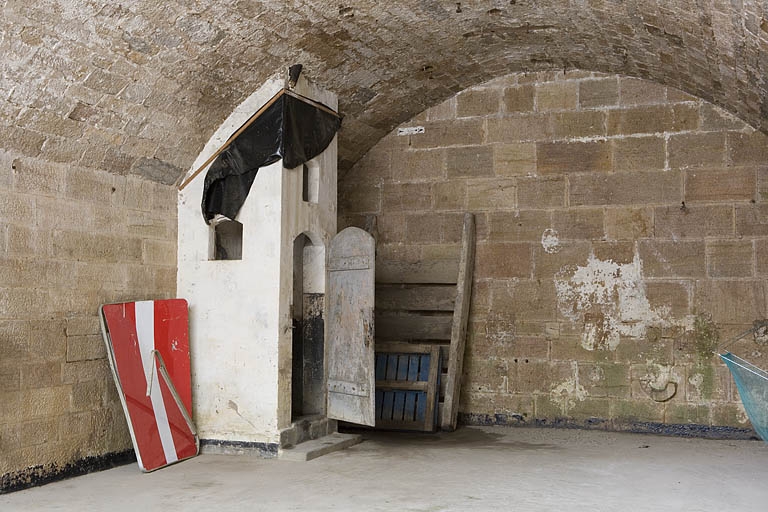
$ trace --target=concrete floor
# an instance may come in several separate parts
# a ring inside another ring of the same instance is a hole
[[[757,441],[717,441],[589,431],[490,427],[486,428],[463,428],[449,435],[367,434],[363,444],[304,463],[240,456],[205,455],[150,474],[142,474],[134,464],[0,497],[0,511],[153,511],[157,510],[210,511],[278,511],[285,510],[412,511],[522,510],[529,511],[763,511],[768,510],[768,445]]]

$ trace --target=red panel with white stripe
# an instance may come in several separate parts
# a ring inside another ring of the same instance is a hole
[[[113,371],[129,425],[139,465],[143,471],[150,471],[196,455],[198,451],[197,437],[190,419],[192,413],[187,304],[183,298],[104,305],[101,312],[106,325],[105,339],[109,350]],[[161,359],[173,388],[168,385],[161,365]]]

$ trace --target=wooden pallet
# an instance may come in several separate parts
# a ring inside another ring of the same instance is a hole
[[[441,355],[439,347],[435,345],[388,342],[383,342],[376,345],[376,410],[376,428],[404,430],[434,431],[437,423],[437,403],[441,363]]]

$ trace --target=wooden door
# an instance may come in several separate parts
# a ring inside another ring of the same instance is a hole
[[[343,230],[331,240],[329,255],[329,282],[327,298],[329,305],[327,357],[327,417],[363,425],[375,426],[374,308],[375,268],[375,242],[373,237],[362,229],[351,227]]]

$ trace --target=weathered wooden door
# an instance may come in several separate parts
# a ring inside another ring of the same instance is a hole
[[[329,282],[327,299],[329,304],[327,359],[327,417],[369,426],[375,426],[374,312],[375,262],[375,242],[373,237],[361,228],[349,227],[337,234],[331,242],[329,254]]]

